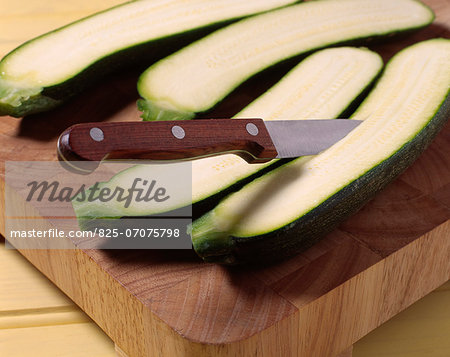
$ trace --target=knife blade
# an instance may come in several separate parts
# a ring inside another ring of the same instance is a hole
[[[61,161],[101,161],[105,159],[156,160],[179,160],[194,159],[228,153],[237,154],[250,163],[261,163],[277,158],[289,158],[317,154],[340,140],[362,122],[357,120],[339,119],[295,120],[276,120],[266,121],[256,118],[247,119],[207,119],[183,121],[135,122],[91,123],[77,124],[63,131],[58,141],[58,155]]]

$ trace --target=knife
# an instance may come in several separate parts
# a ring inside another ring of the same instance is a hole
[[[295,120],[276,120],[266,121],[252,117],[251,119],[207,119],[184,121],[89,123],[73,125],[63,132],[59,138],[57,147],[59,159],[67,162],[82,161],[98,162],[105,159],[156,160],[182,160],[199,158],[227,153],[239,155],[249,163],[261,163],[278,158],[289,158],[317,154],[340,140],[362,122],[357,120],[339,119]]]

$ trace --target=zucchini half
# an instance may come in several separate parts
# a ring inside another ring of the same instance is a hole
[[[267,261],[290,256],[310,246],[356,211],[404,170],[420,155],[449,118],[450,108],[450,39],[433,39],[416,44],[400,52],[391,59],[377,85],[351,118],[365,121],[345,138],[317,156],[299,158],[259,178],[225,199],[211,211],[193,223],[192,238],[194,248],[199,255],[208,261],[232,264],[253,261]]]
[[[198,112],[208,111],[243,82],[257,73],[284,60],[335,44],[386,35],[423,27],[431,23],[434,18],[432,11],[417,0],[322,0],[302,3],[246,19],[215,32],[149,67],[140,77],[138,83],[138,90],[142,98],[138,103],[144,120],[161,120],[190,119]]]
[[[366,49],[343,47],[319,51],[307,58],[284,76],[282,80],[236,115],[236,118],[261,117],[266,120],[311,118],[322,119],[337,117],[357,98],[364,92],[381,70],[383,63],[379,55]],[[194,207],[195,215],[213,208],[220,198],[241,186],[252,177],[280,161],[276,160],[262,164],[249,164],[238,156],[229,154],[201,159],[192,161],[192,201],[174,202],[172,209],[196,203]],[[144,202],[135,202],[127,209],[121,204],[87,201],[79,202],[74,200],[73,204],[77,217],[88,219],[109,217],[138,215],[143,216],[156,213],[154,207]],[[120,172],[101,186],[113,189],[119,182],[123,188],[137,177],[142,178],[152,177],[154,168],[150,165],[139,165]]]
[[[203,35],[207,32],[198,30],[207,28],[215,29],[227,21],[262,12],[293,3],[298,0],[226,0],[140,0],[123,4],[85,18],[38,37],[25,43],[4,57],[0,63],[0,115],[10,115],[18,117],[50,109],[82,90],[88,83],[106,73],[130,63],[136,63],[138,58],[155,56],[160,58],[168,54],[167,48],[175,50],[180,39],[190,39]]]

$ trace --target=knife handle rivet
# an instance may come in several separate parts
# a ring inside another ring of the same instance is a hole
[[[99,142],[104,140],[104,135],[103,131],[99,128],[93,127],[95,128],[91,128],[89,134],[90,132],[90,137],[95,141]]]
[[[253,123],[247,123],[246,128],[247,131],[250,135],[254,136],[258,135],[259,131],[257,126]]]
[[[177,126],[173,126],[171,130],[175,138],[179,139],[183,139],[185,136],[185,132],[183,128],[182,127],[175,125]]]

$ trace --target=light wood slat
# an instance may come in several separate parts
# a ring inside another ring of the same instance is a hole
[[[2,9],[2,13],[0,14],[0,18],[17,15],[22,16],[38,16],[43,14],[45,15],[49,13],[62,14],[77,12],[78,13],[84,13],[88,14],[103,9],[128,1],[126,0],[83,0],[71,1],[49,0],[41,1],[43,0],[18,0],[14,1],[6,0],[1,0],[0,3]]]
[[[76,305],[72,303],[72,306],[56,308],[37,309],[33,310],[29,309],[25,310],[16,310],[0,313],[0,329],[8,329],[43,326],[64,325],[78,323],[93,323],[91,319],[79,309]],[[48,289],[52,289],[53,287],[49,285]]]
[[[394,317],[389,321],[359,341],[354,346],[353,357],[448,357],[450,349],[450,281],[445,284],[401,313]]]
[[[73,302],[65,295],[34,267],[20,255],[18,251],[6,249],[4,243],[0,243],[0,320],[3,312],[14,310],[41,309],[46,308],[63,307],[72,306]]]
[[[91,323],[81,323],[56,326],[48,326],[10,329],[0,330],[0,356],[17,357],[31,356],[36,357],[84,357],[88,356],[103,357],[111,357],[115,356],[114,345],[101,331],[98,327]]]
[[[0,0],[0,58],[24,42],[39,35],[55,29],[73,21],[118,4],[127,2],[123,0],[83,0],[71,1],[49,0],[40,1],[38,0]]]

